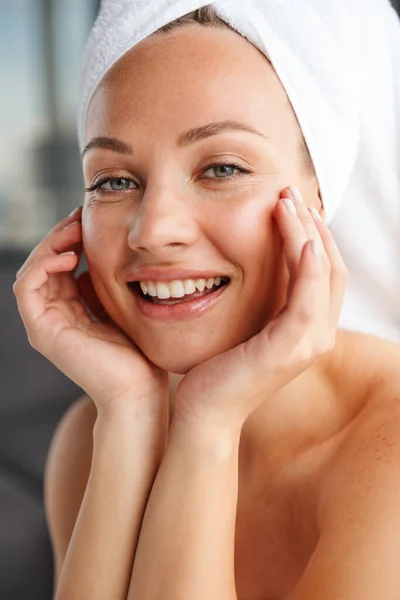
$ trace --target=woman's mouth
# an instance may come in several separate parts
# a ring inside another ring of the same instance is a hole
[[[158,320],[178,320],[197,315],[212,307],[217,300],[229,285],[230,277],[221,276],[208,279],[198,279],[178,280],[166,282],[148,281],[142,281],[128,282],[128,286],[133,293],[140,312],[146,316]]]
[[[229,283],[230,279],[227,277],[218,277],[207,279],[199,279],[177,280],[170,282],[155,282],[151,281],[139,282],[130,282],[129,285],[133,291],[140,294],[145,300],[154,304],[161,304],[172,305],[196,299],[210,294]]]

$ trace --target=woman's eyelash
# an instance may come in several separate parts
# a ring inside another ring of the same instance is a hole
[[[205,177],[205,179],[220,180],[220,181],[226,179],[231,180],[241,176],[241,175],[250,173],[250,171],[245,169],[238,165],[234,163],[214,163],[204,168],[203,173],[215,169],[223,168],[234,169],[241,174],[233,174],[223,177]],[[135,183],[136,185],[136,182],[126,177],[104,177],[95,182],[91,187],[85,188],[84,192],[92,192],[97,190],[102,189],[102,186],[109,182],[120,181]],[[101,190],[107,193],[115,193],[119,191],[128,191],[126,190]]]
[[[232,168],[240,172],[240,175],[236,174],[233,174],[227,177],[223,177],[205,178],[208,179],[218,180],[231,179],[236,179],[236,177],[239,177],[244,174],[248,174],[251,172],[234,163],[216,163],[208,166],[204,169],[204,173],[212,169],[223,168],[223,167]]]
[[[85,188],[84,192],[92,192],[97,190],[101,188],[104,184],[115,181],[122,181],[131,182],[137,184],[133,180],[126,177],[104,177],[95,182],[91,187]],[[119,191],[117,190],[113,190],[113,192]],[[106,192],[110,190],[105,190]]]

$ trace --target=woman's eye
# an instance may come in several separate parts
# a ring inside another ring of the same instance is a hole
[[[100,180],[90,187],[85,190],[87,192],[91,192],[96,190],[100,190],[108,192],[118,192],[125,191],[131,189],[136,189],[136,185],[134,181],[127,178],[120,177],[118,178],[107,178]]]
[[[134,189],[134,185],[135,185],[133,181],[126,178],[114,178],[110,179],[99,186],[102,190],[103,189],[110,191],[123,191],[129,189]]]
[[[105,177],[107,178],[100,179],[90,187],[85,189],[85,192],[92,192],[96,191],[108,193],[113,193],[124,192],[130,190],[137,189],[137,185],[135,181],[125,177]],[[234,164],[216,164],[210,166],[204,171],[205,179],[221,180],[222,179],[235,179],[240,176],[250,172]],[[214,172],[214,176],[207,176],[209,172]]]
[[[233,164],[216,164],[218,165],[213,165],[208,168],[204,173],[206,174],[210,172],[210,171],[214,171],[215,177],[206,177],[206,179],[219,179],[234,178],[239,173],[244,173],[249,172]]]

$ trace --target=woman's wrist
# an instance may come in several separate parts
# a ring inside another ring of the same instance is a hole
[[[217,458],[223,458],[230,455],[233,449],[235,450],[240,441],[242,424],[234,422],[214,420],[204,415],[185,414],[184,416],[178,411],[176,411],[173,418],[169,438],[182,441],[182,447],[188,444],[193,448],[198,448],[199,452],[207,454],[211,453]]]
[[[128,393],[123,396],[97,405],[98,418],[105,420],[115,420],[127,418],[158,420],[167,416],[169,409],[169,392],[167,386],[161,387],[160,385],[160,389],[149,394],[139,395],[136,390]]]
[[[137,443],[141,443],[145,447],[155,447],[165,449],[168,434],[169,416],[168,392],[164,394],[160,393],[157,397],[144,398],[139,401],[129,399],[98,408],[98,413],[93,433],[95,442],[97,437],[104,431],[114,431],[116,436],[128,436],[135,439]]]

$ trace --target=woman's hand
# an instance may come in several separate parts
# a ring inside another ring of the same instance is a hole
[[[82,252],[81,209],[77,209],[66,219],[60,222],[32,252],[17,274],[13,289],[17,298],[19,310],[25,326],[30,344],[52,362],[91,397],[99,410],[117,406],[122,402],[135,403],[141,414],[160,411],[160,395],[168,399],[168,374],[149,362],[104,311],[96,295],[88,273],[84,273],[77,280],[74,274]]]
[[[346,268],[331,234],[323,222],[316,217],[300,201],[294,201],[297,214],[293,214],[286,208],[284,198],[292,195],[285,189],[273,212],[282,238],[290,277],[287,304],[277,317],[270,321],[262,331],[244,343],[197,366],[188,372],[179,385],[175,401],[175,417],[184,420],[203,418],[216,424],[241,427],[246,419],[273,394],[307,369],[319,358],[333,349],[348,276]],[[313,254],[312,246],[316,244],[318,255]]]

